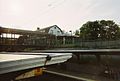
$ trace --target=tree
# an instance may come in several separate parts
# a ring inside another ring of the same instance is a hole
[[[119,32],[119,26],[116,24],[114,24],[116,23],[111,20],[106,20],[108,21],[104,20],[100,20],[102,21],[88,21],[87,23],[83,24],[81,28],[80,29],[80,37],[84,38],[85,39],[94,40],[99,39],[106,40],[107,39],[108,40],[113,39],[117,39],[119,35],[118,36]]]
[[[79,36],[80,35],[79,30],[76,30],[75,33],[75,35]]]

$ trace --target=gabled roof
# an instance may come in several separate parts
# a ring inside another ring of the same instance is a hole
[[[40,29],[37,31],[46,31],[43,33],[48,33],[50,28],[54,27],[58,27],[56,28],[60,29],[60,30],[63,34],[63,31],[56,25],[52,25],[54,26],[45,27],[47,28]]]

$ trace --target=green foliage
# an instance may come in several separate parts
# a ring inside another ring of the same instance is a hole
[[[74,34],[79,36],[80,35],[79,30],[77,30],[74,32],[76,33]]]
[[[100,20],[102,21],[88,21],[87,23],[83,24],[81,28],[80,29],[80,37],[81,37],[85,39],[94,40],[98,39],[97,40],[101,39],[104,40],[108,40],[115,39],[119,38],[120,32],[119,26],[116,24],[114,24],[116,23],[111,20],[106,20],[108,21],[104,20]]]

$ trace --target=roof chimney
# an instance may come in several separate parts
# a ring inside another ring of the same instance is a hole
[[[39,26],[38,28],[37,26],[37,30],[40,30]]]

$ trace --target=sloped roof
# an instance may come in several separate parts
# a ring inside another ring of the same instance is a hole
[[[40,35],[44,33],[42,33],[34,31],[26,30],[16,29],[10,28],[0,27],[0,33],[5,33],[18,34],[24,35],[25,34],[40,34]],[[46,34],[45,32],[44,34]]]
[[[56,25],[52,25],[54,26],[50,26],[39,30],[37,31],[44,31],[45,30],[44,34],[45,33],[48,33],[50,29],[50,28],[54,27],[58,27],[56,28],[60,29],[60,30],[63,34],[63,31]]]

